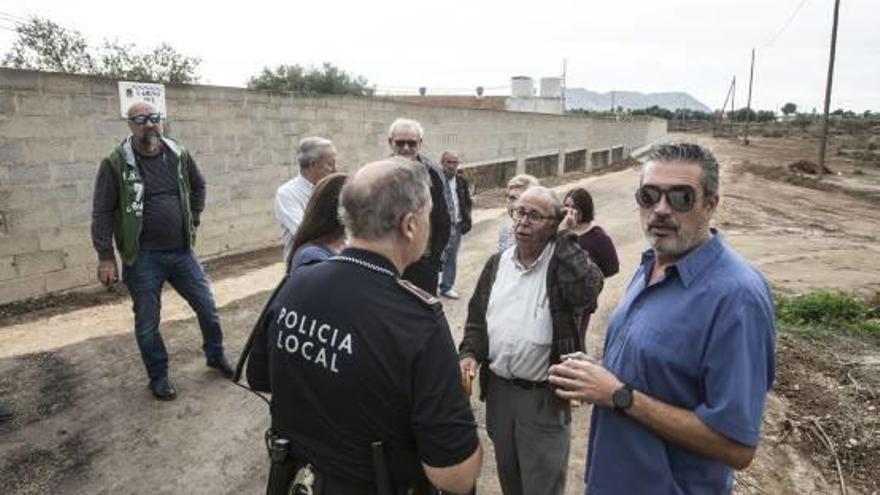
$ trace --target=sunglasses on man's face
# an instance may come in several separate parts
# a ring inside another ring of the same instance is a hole
[[[419,143],[417,140],[393,140],[395,147],[400,148],[409,147],[411,150],[417,147]]]
[[[659,203],[664,195],[668,204],[674,211],[682,213],[688,212],[693,209],[696,199],[696,192],[693,187],[685,185],[672,186],[672,187],[665,189],[652,185],[643,185],[636,191],[635,198],[639,206],[643,208],[649,208],[653,207]]]
[[[150,113],[152,114],[142,115],[144,114],[134,116],[129,118],[129,120],[138,126],[142,126],[149,122],[154,124],[158,124],[161,122],[162,118],[161,114],[157,113]]]

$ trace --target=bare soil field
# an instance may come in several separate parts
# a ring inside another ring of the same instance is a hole
[[[190,309],[171,291],[164,296],[162,331],[171,354],[170,371],[180,397],[168,404],[151,399],[133,338],[130,302],[119,294],[74,295],[0,309],[0,402],[14,406],[18,416],[0,427],[0,494],[140,494],[263,493],[267,464],[261,436],[268,423],[268,410],[262,402],[204,367],[197,324]],[[753,138],[750,146],[700,135],[675,135],[671,138],[694,139],[712,147],[722,164],[722,203],[715,222],[730,243],[767,275],[779,295],[824,288],[871,295],[880,290],[880,266],[878,259],[880,168],[833,151],[829,165],[836,174],[819,180],[787,171],[790,162],[815,159],[816,141],[806,138]],[[736,494],[880,493],[880,341],[851,334],[797,332],[783,329],[778,336],[777,384],[769,400],[762,444],[753,466],[739,473]],[[633,194],[638,182],[638,170],[630,167],[600,175],[555,177],[551,183],[561,191],[576,184],[589,188],[597,206],[597,220],[614,239],[621,257],[621,273],[607,281],[589,331],[589,352],[600,355],[606,320],[623,291],[643,249]],[[230,356],[237,357],[256,316],[281,274],[280,255],[270,250],[209,265]],[[495,246],[498,230],[504,221],[503,194],[489,190],[478,197],[474,231],[464,238],[459,265],[458,291],[469,297],[483,263]],[[581,493],[589,407],[575,408],[567,493]],[[479,493],[499,494],[490,444],[485,436],[483,404],[473,403],[488,455],[479,484]],[[443,301],[456,342],[460,340],[467,300]]]

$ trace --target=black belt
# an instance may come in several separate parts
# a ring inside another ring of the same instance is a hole
[[[524,379],[518,378],[514,378],[510,379],[508,378],[502,377],[492,372],[492,376],[517,387],[522,389],[531,390],[544,388],[549,387],[549,382],[545,380],[546,381],[532,381]]]
[[[352,484],[341,480],[337,478],[321,475],[323,478],[321,493],[327,495],[375,495],[375,489],[372,490],[368,489],[361,485]]]

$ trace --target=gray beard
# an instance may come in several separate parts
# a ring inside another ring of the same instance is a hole
[[[152,133],[144,136],[139,139],[139,143],[143,149],[147,151],[151,151],[157,149],[159,145],[160,139],[158,133]]]

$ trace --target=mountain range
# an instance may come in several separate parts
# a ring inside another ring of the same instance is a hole
[[[670,92],[644,93],[632,91],[617,91],[602,93],[581,88],[565,88],[565,106],[567,110],[576,110],[580,109],[596,111],[608,111],[613,107],[621,107],[625,109],[641,109],[656,106],[673,111],[682,108],[707,112],[712,112],[709,107],[686,92]]]

